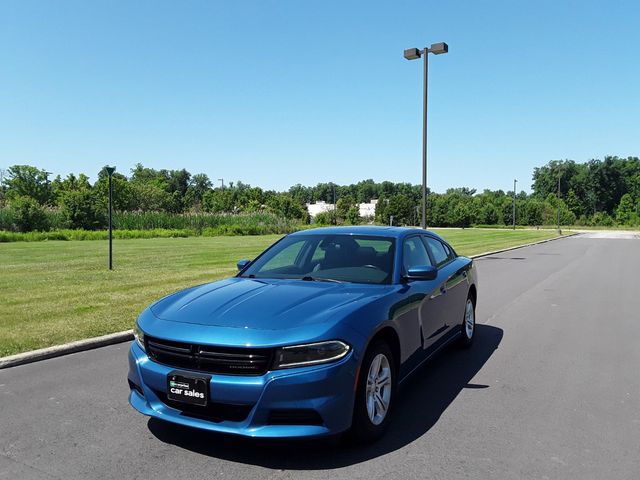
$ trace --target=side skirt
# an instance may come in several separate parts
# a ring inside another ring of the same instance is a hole
[[[451,343],[459,337],[463,333],[457,328],[452,331],[450,335],[438,345],[421,361],[415,366],[398,381],[398,386],[402,385],[404,381],[410,377],[420,368]]]

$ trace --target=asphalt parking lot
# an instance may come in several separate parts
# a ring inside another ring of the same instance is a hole
[[[616,237],[600,234],[585,234],[477,259],[480,279],[477,338],[471,351],[447,350],[417,374],[403,389],[392,426],[385,439],[371,446],[356,446],[334,442],[256,442],[168,426],[135,413],[127,404],[126,361],[127,343],[0,371],[0,479],[189,478],[269,479],[274,478],[352,479],[461,478],[521,478],[640,479],[640,239],[633,235]]]

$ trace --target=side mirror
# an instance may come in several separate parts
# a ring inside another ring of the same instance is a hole
[[[241,271],[247,266],[251,263],[251,261],[246,259],[242,259],[237,262],[237,268],[240,272]]]
[[[436,267],[429,265],[424,265],[422,266],[415,266],[410,268],[407,273],[406,278],[410,280],[432,280],[436,279],[438,271]]]

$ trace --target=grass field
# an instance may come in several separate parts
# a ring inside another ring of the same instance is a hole
[[[243,258],[251,258],[281,236],[277,235],[262,236],[167,238],[121,240],[114,243],[114,271],[107,271],[107,241],[51,241],[28,243],[0,243],[0,357],[21,352],[131,328],[136,317],[143,308],[155,299],[182,288],[234,275],[236,260]],[[460,254],[468,255],[556,236],[554,231],[515,230],[445,230],[437,231],[452,244]]]

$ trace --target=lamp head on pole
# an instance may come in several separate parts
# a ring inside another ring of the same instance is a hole
[[[444,42],[440,42],[432,44],[429,48],[425,48],[424,50],[416,48],[412,48],[404,50],[404,58],[408,60],[414,60],[420,58],[424,54],[432,53],[438,55],[448,53],[448,44]]]
[[[412,48],[404,50],[404,58],[408,60],[414,60],[420,58],[422,54],[421,50],[417,48]]]
[[[109,176],[110,177],[112,176],[116,169],[116,167],[105,166],[105,169]]]
[[[435,43],[431,45],[428,51],[436,55],[448,53],[448,44],[444,42],[438,42],[440,43]]]

